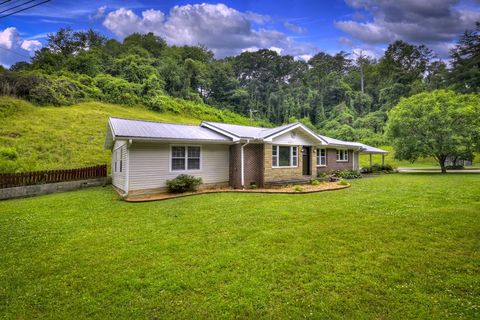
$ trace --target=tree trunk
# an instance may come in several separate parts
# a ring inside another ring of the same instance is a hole
[[[439,156],[437,157],[441,168],[441,172],[443,173],[447,173],[446,166],[445,167],[445,162],[447,157],[445,156]]]

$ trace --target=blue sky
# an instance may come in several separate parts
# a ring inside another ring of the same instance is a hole
[[[153,32],[167,40],[169,44],[188,45],[203,44],[210,48],[219,58],[261,48],[270,48],[282,54],[290,54],[299,59],[307,59],[319,51],[333,53],[343,50],[349,52],[362,52],[375,57],[380,56],[389,43],[398,39],[417,44],[423,43],[432,48],[439,58],[446,58],[457,37],[467,28],[473,28],[476,21],[480,21],[480,0],[404,0],[286,1],[232,1],[212,2],[172,1],[115,1],[53,0],[45,4],[10,17],[0,19],[0,63],[7,66],[19,60],[24,60],[45,43],[45,35],[67,26],[77,29],[93,28],[108,36],[121,40],[132,32]],[[0,12],[11,6],[28,0],[14,0],[0,6]]]

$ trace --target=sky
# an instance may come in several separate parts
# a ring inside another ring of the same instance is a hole
[[[2,19],[3,11],[29,0],[14,0],[1,4],[5,0],[0,0],[0,64],[7,67],[18,61],[27,60],[46,43],[46,36],[62,27],[70,27],[75,30],[84,30],[92,28],[107,36],[120,40],[134,32],[146,33],[152,32],[163,38],[171,45],[203,45],[212,50],[218,59],[243,52],[267,48],[305,60],[322,51],[332,54],[341,51],[357,54],[361,52],[372,57],[380,57],[389,44],[396,40],[402,40],[415,44],[424,44],[431,48],[439,59],[448,59],[448,52],[465,29],[474,29],[476,21],[480,21],[480,0],[338,0],[296,1],[274,0],[204,2],[157,0],[112,1],[54,0],[14,15]],[[44,0],[33,0],[33,4]]]

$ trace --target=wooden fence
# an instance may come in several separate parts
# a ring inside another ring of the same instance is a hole
[[[24,186],[59,182],[81,180],[98,178],[107,176],[107,165],[98,165],[96,166],[74,169],[42,171],[6,174],[0,174],[0,189],[20,186]]]

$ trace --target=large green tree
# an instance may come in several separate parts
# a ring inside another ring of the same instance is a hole
[[[395,157],[401,160],[407,160],[414,161],[420,157],[426,157],[431,156],[437,159],[443,173],[446,172],[445,162],[448,156],[454,157],[478,151],[480,147],[479,143],[480,133],[480,97],[476,95],[464,95],[444,90],[437,90],[430,92],[425,92],[401,100],[389,113],[389,119],[387,125],[387,134],[395,150]]]

